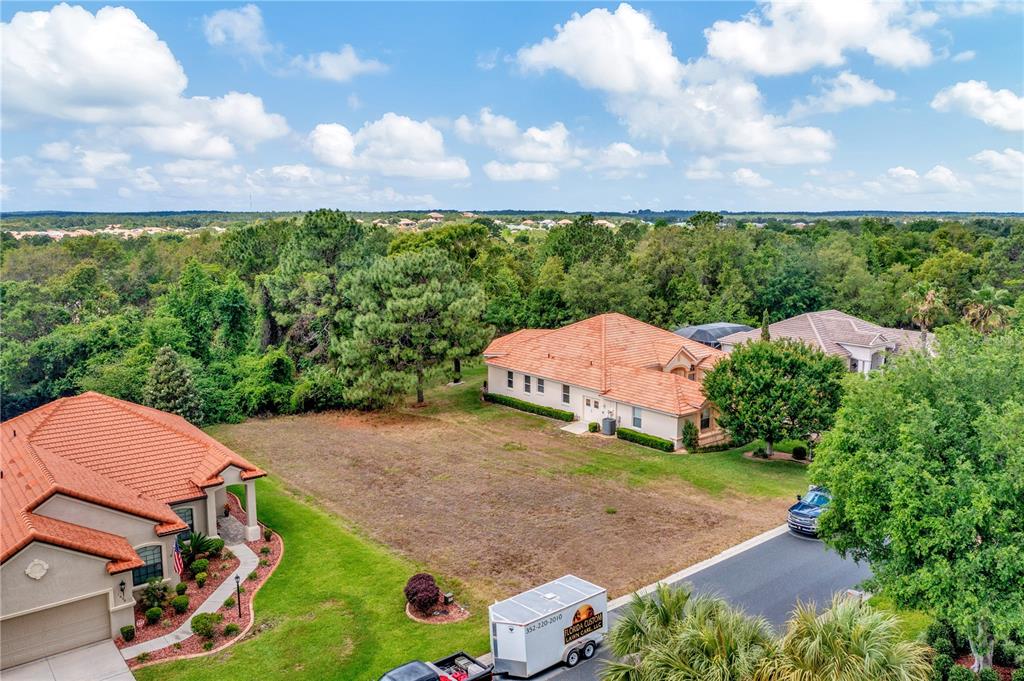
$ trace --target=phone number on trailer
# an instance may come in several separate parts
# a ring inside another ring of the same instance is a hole
[[[526,627],[526,633],[528,634],[555,623],[560,622],[563,618],[563,614],[555,615],[539,621]]]

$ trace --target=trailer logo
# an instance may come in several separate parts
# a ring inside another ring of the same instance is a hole
[[[567,644],[582,637],[599,630],[603,627],[603,613],[596,613],[593,607],[588,604],[584,604],[576,611],[571,625],[564,629],[564,643]]]

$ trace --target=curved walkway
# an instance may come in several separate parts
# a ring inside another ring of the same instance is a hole
[[[244,581],[249,573],[255,570],[258,564],[258,557],[244,542],[225,546],[240,559],[240,564],[195,611],[192,616],[202,613],[212,613],[217,611],[228,597],[235,595],[236,586],[233,578],[237,575]],[[165,635],[121,650],[124,659],[131,659],[142,653],[158,650],[184,640],[193,634],[191,626],[191,617],[177,629]]]

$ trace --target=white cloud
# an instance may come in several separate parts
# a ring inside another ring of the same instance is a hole
[[[985,81],[971,80],[957,83],[938,92],[931,102],[931,106],[938,111],[959,111],[982,121],[988,125],[1009,131],[1024,131],[1024,99],[1008,89],[993,91]]]
[[[214,133],[205,123],[186,121],[175,125],[159,126],[141,126],[134,129],[135,134],[145,146],[154,151],[171,155],[202,159],[231,159],[235,154],[234,146],[226,135]]]
[[[161,185],[151,173],[152,168],[148,166],[135,169],[131,181],[135,188],[142,191],[153,192],[161,190]]]
[[[192,101],[201,105],[206,104],[209,108],[208,116],[213,126],[219,129],[232,131],[244,145],[249,146],[286,135],[290,130],[283,116],[266,112],[261,98],[251,94],[232,91],[221,97],[211,99],[196,97]]]
[[[970,184],[959,178],[947,167],[937,164],[923,175],[912,169],[901,166],[890,168],[874,183],[867,183],[869,187],[906,194],[957,193],[970,190]]]
[[[616,142],[598,150],[587,164],[587,169],[625,170],[636,169],[649,166],[660,166],[669,164],[669,160],[664,151],[654,152],[641,152],[628,143]]]
[[[846,51],[865,51],[880,63],[901,68],[928,65],[933,59],[930,44],[916,33],[934,20],[934,15],[912,11],[912,5],[882,0],[851,2],[786,2],[778,0],[762,4],[739,21],[717,21],[705,31],[708,56],[761,75],[781,75],[802,72],[818,66],[835,67],[844,64]]]
[[[357,94],[351,92],[346,99],[346,102],[349,108],[354,111],[361,109],[363,105],[362,101]]]
[[[666,34],[655,27],[648,16],[623,3],[613,12],[598,8],[584,15],[575,15],[563,26],[556,27],[556,36],[519,50],[517,60],[524,69],[542,72],[554,68],[577,80],[582,86],[605,92],[608,108],[626,124],[633,137],[656,140],[664,146],[676,142],[738,161],[785,163],[819,162],[828,159],[834,143],[831,134],[818,128],[786,125],[784,119],[764,113],[759,88],[744,77],[731,74],[714,63],[705,61],[686,67],[676,59]]]
[[[474,143],[482,143],[515,160],[533,162],[562,163],[572,160],[577,153],[570,141],[569,131],[562,122],[556,122],[546,128],[530,127],[523,132],[515,121],[507,117],[493,113],[489,108],[483,108],[480,112],[477,121],[473,122],[465,114],[454,121],[454,131],[464,141]]]
[[[80,149],[79,153],[81,168],[89,175],[99,175],[111,169],[124,166],[132,159],[129,154],[119,151],[112,151],[92,150]]]
[[[736,170],[731,174],[733,181],[740,186],[752,188],[764,188],[772,185],[771,181],[765,178],[755,171],[749,168],[744,167]]]
[[[965,62],[973,60],[976,56],[976,52],[972,50],[965,50],[954,55],[951,60],[958,63]]]
[[[970,157],[970,160],[984,167],[988,171],[976,177],[978,181],[989,185],[1024,193],[1024,152],[1011,148],[1006,148],[1001,152],[989,149],[980,152]]]
[[[237,9],[223,9],[203,18],[204,33],[208,43],[214,46],[222,47],[259,59],[274,49],[267,38],[261,11],[256,5],[249,4]]]
[[[376,121],[366,123],[354,134],[341,124],[319,124],[310,134],[308,140],[314,154],[321,161],[334,167],[368,170],[387,176],[399,176],[432,179],[461,179],[469,176],[469,168],[463,158],[446,156],[442,133],[428,122],[420,121],[389,112]]]
[[[878,87],[873,80],[863,78],[849,71],[843,71],[834,78],[821,81],[822,85],[821,93],[794,104],[789,117],[798,117],[815,113],[833,113],[854,107],[865,107],[877,102],[889,102],[895,99],[895,91]]]
[[[45,160],[58,161],[67,161],[71,159],[72,155],[72,148],[69,142],[65,141],[49,142],[41,145],[37,153],[38,157]]]
[[[491,50],[477,53],[476,64],[477,68],[486,71],[492,70],[496,67],[501,53],[499,48],[495,48]]]
[[[719,162],[706,156],[702,156],[689,165],[685,172],[685,178],[699,181],[721,179],[723,174],[717,167]]]
[[[89,176],[63,176],[53,169],[47,169],[36,178],[35,187],[47,193],[67,194],[76,190],[92,190],[97,188],[96,178]]]
[[[373,59],[361,59],[356,53],[352,46],[346,44],[337,52],[321,52],[305,56],[295,57],[292,62],[293,67],[300,69],[313,77],[339,82],[348,82],[358,75],[376,73],[382,73],[387,71],[387,65]]]
[[[490,161],[483,166],[484,172],[490,180],[502,182],[513,181],[550,181],[559,178],[559,169],[551,163],[535,162],[525,162],[505,163]]]

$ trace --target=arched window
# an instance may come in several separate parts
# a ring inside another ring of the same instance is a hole
[[[146,584],[151,579],[163,579],[162,548],[160,545],[148,545],[150,546],[139,547],[136,551],[145,564],[132,570],[133,585],[138,586]]]

